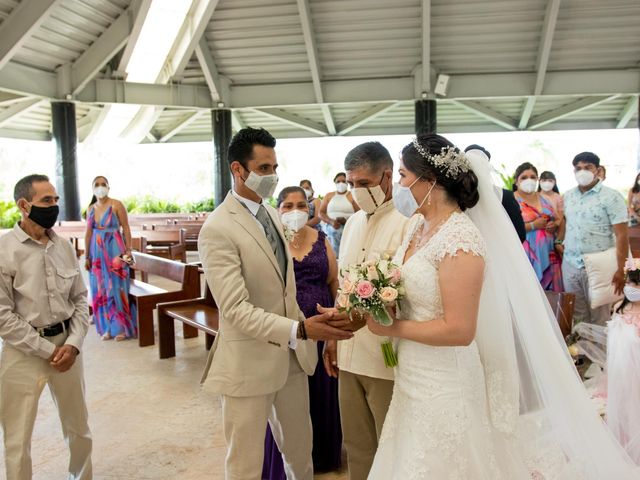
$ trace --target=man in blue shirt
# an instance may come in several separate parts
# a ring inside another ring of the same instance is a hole
[[[624,199],[620,193],[604,185],[598,175],[600,168],[600,158],[592,152],[584,152],[577,155],[573,161],[574,170],[578,186],[564,194],[564,201],[566,224],[566,232],[564,240],[563,275],[565,290],[576,295],[574,319],[576,323],[582,321],[602,325],[610,319],[610,305],[604,305],[594,309],[590,308],[589,286],[583,258],[584,254],[606,251],[615,247],[617,254],[617,269],[612,279],[617,293],[621,294],[624,284],[624,266],[629,249],[627,223],[627,211]]]

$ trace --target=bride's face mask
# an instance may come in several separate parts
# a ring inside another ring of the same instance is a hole
[[[404,186],[400,182],[394,183],[393,192],[393,202],[395,207],[400,213],[409,218],[428,200],[434,187],[436,184],[435,180],[429,188],[427,193],[419,204],[418,203],[411,189],[423,177],[418,177],[408,186]]]
[[[634,283],[628,283],[623,287],[623,292],[625,296],[629,301],[634,303],[636,302],[640,302],[640,289],[638,285]]]

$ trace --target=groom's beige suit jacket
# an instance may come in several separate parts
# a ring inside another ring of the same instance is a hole
[[[296,287],[292,260],[276,210],[266,204],[265,207],[277,227],[287,255],[286,274],[282,275],[275,256],[263,229],[248,209],[229,192],[224,202],[210,214],[204,224],[198,239],[198,248],[205,272],[207,283],[219,308],[219,331],[209,355],[202,380],[208,391],[224,395],[242,397],[263,395],[279,391],[288,379],[290,355],[289,343],[293,322],[305,320],[296,300]],[[317,349],[315,342],[298,340],[295,354],[304,372],[312,376],[317,362]]]

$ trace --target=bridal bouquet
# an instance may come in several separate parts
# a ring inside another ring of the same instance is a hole
[[[404,288],[402,284],[400,268],[384,257],[376,261],[370,261],[362,264],[352,265],[340,272],[341,278],[341,287],[338,291],[337,304],[338,310],[349,314],[353,311],[366,312],[378,323],[384,326],[392,325],[393,321],[387,309],[396,306],[404,294]],[[397,365],[397,360],[390,339],[386,338],[382,345],[382,350],[386,366],[392,367]]]

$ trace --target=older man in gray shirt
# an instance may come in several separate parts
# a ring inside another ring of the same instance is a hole
[[[42,388],[47,384],[59,412],[65,439],[70,448],[69,479],[92,479],[91,451],[92,445],[85,400],[82,361],[79,355],[89,324],[86,290],[74,251],[69,242],[57,236],[51,229],[58,216],[58,197],[55,189],[45,175],[30,175],[17,182],[14,192],[14,199],[22,214],[22,221],[0,238],[0,337],[4,340],[0,357],[0,422],[3,429],[7,480],[32,479],[32,471],[30,451],[31,438]]]

